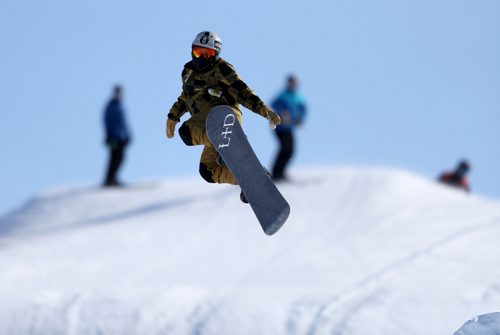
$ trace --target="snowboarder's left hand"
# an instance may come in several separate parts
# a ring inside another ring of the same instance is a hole
[[[265,112],[267,112],[266,118],[268,119],[270,128],[273,129],[275,129],[277,125],[278,125],[281,123],[281,119],[279,115],[270,109],[269,109]]]

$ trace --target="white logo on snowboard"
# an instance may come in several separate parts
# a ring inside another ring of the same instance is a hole
[[[231,138],[228,135],[232,133],[232,127],[234,124],[236,119],[234,115],[232,114],[227,114],[225,118],[224,117],[224,122],[223,127],[224,131],[221,132],[223,139],[228,140],[224,144],[224,140],[222,144],[219,144],[218,149],[226,147],[229,147]]]

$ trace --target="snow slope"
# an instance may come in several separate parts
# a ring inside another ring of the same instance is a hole
[[[465,194],[404,171],[382,168],[324,167],[295,171],[296,183],[278,185],[292,207],[290,219],[279,233],[269,237],[262,232],[249,207],[239,202],[238,188],[204,183],[200,178],[139,183],[124,190],[104,190],[94,187],[72,187],[50,191],[36,197],[0,220],[0,334],[274,334],[372,334],[451,334],[473,316],[496,311],[500,308],[500,202]]]
[[[476,317],[472,319],[467,322],[456,332],[452,335],[500,335],[500,312],[490,313]]]

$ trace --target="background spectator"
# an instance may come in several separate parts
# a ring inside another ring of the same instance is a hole
[[[272,170],[272,177],[274,181],[288,180],[285,171],[294,153],[295,146],[294,131],[296,127],[302,125],[306,112],[306,107],[304,99],[301,94],[297,92],[298,88],[298,81],[297,77],[293,75],[288,75],[286,82],[286,87],[277,97],[272,103],[272,108],[281,118],[281,124],[276,127],[275,132],[280,146]]]
[[[125,117],[125,113],[122,104],[123,88],[119,85],[114,87],[112,97],[105,108],[104,115],[104,120],[106,135],[105,143],[109,149],[109,162],[107,172],[105,177],[104,186],[122,186],[122,184],[117,178],[117,174],[123,162],[125,150],[130,141],[130,134]]]
[[[467,180],[466,175],[470,169],[470,164],[465,160],[461,160],[458,165],[454,171],[446,172],[442,173],[439,177],[438,180],[443,183],[452,186],[463,189],[468,192],[470,192],[470,188],[468,178]]]

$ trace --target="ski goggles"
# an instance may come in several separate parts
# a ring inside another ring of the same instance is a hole
[[[205,58],[210,58],[215,56],[216,55],[216,51],[213,49],[197,46],[193,46],[192,50],[193,54],[196,58],[199,58],[203,56]]]

